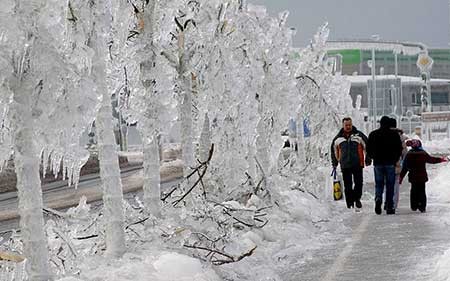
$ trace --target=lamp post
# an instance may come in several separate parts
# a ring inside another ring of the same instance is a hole
[[[371,51],[372,51],[371,67],[372,81],[372,94],[373,106],[372,104],[373,110],[373,117],[374,115],[373,124],[373,128],[374,130],[377,126],[377,118],[378,114],[377,109],[377,102],[376,97],[377,99],[376,90],[376,71],[375,52],[375,47],[373,46]],[[373,35],[371,36],[373,41],[379,41],[380,37],[379,35]]]
[[[394,70],[395,78],[399,77],[398,76],[398,55],[396,51],[394,54],[394,59],[395,63]]]

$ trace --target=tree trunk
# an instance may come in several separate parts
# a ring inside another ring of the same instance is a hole
[[[256,149],[256,159],[257,159],[260,166],[259,169],[259,173],[266,175],[269,171],[270,164],[269,153],[269,145],[267,140],[268,138],[266,134],[266,133],[264,125],[264,121],[261,117],[257,125]],[[262,169],[263,171],[260,170]]]
[[[255,153],[254,142],[250,142],[250,140],[247,144],[247,154],[248,172],[249,176],[251,177],[254,182],[256,179],[257,172],[255,158]]]
[[[158,118],[151,117],[154,104],[157,97],[154,92],[155,62],[157,58],[157,54],[154,48],[154,44],[153,40],[155,31],[155,14],[158,7],[156,0],[150,0],[145,8],[143,16],[140,22],[140,27],[142,30],[142,34],[141,38],[144,43],[141,55],[144,59],[140,63],[140,79],[142,84],[145,89],[145,96],[146,112],[140,120],[141,124],[139,127],[143,141],[143,165],[144,169],[143,188],[143,193],[144,205],[148,212],[158,218],[161,218],[160,180],[160,161],[159,138],[157,133],[160,121]]]
[[[96,122],[96,127],[97,131],[100,169],[100,174],[102,182],[105,217],[107,221],[106,226],[106,251],[107,255],[117,257],[121,256],[125,251],[124,215],[123,204],[123,194],[117,150],[113,132],[112,120],[112,110],[109,95],[105,87],[102,87],[104,92],[102,105],[97,115]]]
[[[185,36],[184,32],[180,32],[178,36],[178,65],[176,66],[177,72],[176,91],[179,96],[180,102],[178,106],[180,122],[181,132],[182,159],[184,163],[183,170],[184,177],[188,174],[190,169],[194,164],[193,134],[192,93],[192,85],[191,87],[192,78],[191,74],[188,74],[187,67],[188,64],[187,57],[189,57],[185,50]]]
[[[43,206],[42,194],[39,170],[40,160],[39,154],[34,141],[33,127],[30,96],[32,95],[27,91],[19,88],[14,94],[13,117],[15,130],[14,141],[14,157],[15,169],[17,176],[17,186],[19,202],[20,224],[23,243],[23,250],[27,259],[26,266],[26,271],[30,280],[45,281],[51,279],[48,262],[49,258],[49,254],[47,244],[47,238],[44,231]]]
[[[304,122],[303,114],[300,110],[297,114],[297,124],[296,122],[297,128],[296,127],[297,135],[297,165],[299,168],[303,168],[305,166],[306,162],[305,142],[304,135],[303,121]]]
[[[183,174],[186,175],[189,173],[189,169],[194,166],[194,155],[192,129],[193,131],[192,113],[192,97],[190,87],[185,87],[183,94],[183,100],[180,106],[181,130],[181,139],[182,153],[182,157],[184,164],[184,170]],[[182,84],[187,84],[185,80],[184,83]]]
[[[96,85],[97,92],[102,95],[102,102],[96,117],[96,127],[98,140],[98,144],[100,169],[100,175],[102,182],[104,208],[106,223],[106,256],[119,257],[126,251],[125,242],[124,222],[123,195],[117,149],[113,130],[112,117],[111,96],[108,90],[106,73],[107,51],[107,47],[106,43],[111,29],[111,16],[107,1],[95,1],[94,16],[97,20],[91,40],[92,46],[95,52],[93,63],[92,71]]]
[[[208,159],[211,146],[211,134],[209,118],[207,112],[205,115],[204,122],[202,130],[200,137],[199,146],[199,160],[202,162],[206,162]]]
[[[144,195],[143,197],[145,206],[150,213],[159,219],[161,216],[160,181],[160,159],[158,137],[156,134],[150,140],[146,139],[144,141],[143,155],[144,153],[144,183],[143,187]]]

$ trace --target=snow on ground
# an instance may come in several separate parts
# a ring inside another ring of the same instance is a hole
[[[432,170],[428,169],[429,177],[429,181],[426,186],[428,198],[434,198],[434,200],[443,204],[450,204],[450,163],[443,163],[441,164],[435,164],[437,168]],[[444,255],[440,258],[436,265],[436,275],[433,281],[450,281],[450,249],[448,249]],[[442,215],[440,219],[442,223],[450,225],[450,217],[447,215]]]
[[[281,281],[280,273],[286,268],[290,267],[294,264],[299,265],[308,261],[313,250],[322,248],[324,244],[328,243],[334,239],[333,232],[343,228],[342,220],[339,215],[339,213],[343,206],[340,202],[332,203],[332,196],[330,192],[329,196],[330,200],[325,204],[319,203],[315,200],[311,200],[301,192],[293,190],[282,192],[281,196],[285,199],[282,209],[274,211],[271,215],[269,224],[260,230],[254,230],[243,235],[243,238],[251,239],[258,247],[254,254],[238,263],[229,264],[218,268],[220,275],[226,280],[266,280]]]
[[[437,263],[436,268],[436,275],[433,281],[450,281],[450,249],[445,252],[445,253],[440,259]]]
[[[450,163],[446,162],[448,163],[435,164],[436,168],[431,171],[428,169],[429,175],[429,181],[427,184],[427,195],[437,198],[441,201],[446,203],[450,203]]]
[[[441,140],[423,141],[422,140],[424,149],[431,154],[449,155],[450,153],[450,139],[439,139]]]
[[[111,281],[140,280],[167,281],[172,280],[191,281],[240,280],[238,281],[269,280],[278,281],[284,268],[290,267],[294,264],[306,263],[311,257],[311,252],[321,248],[335,239],[334,233],[343,229],[341,212],[346,209],[343,200],[336,202],[332,199],[332,184],[328,181],[329,175],[329,167],[318,169],[317,174],[311,176],[311,182],[304,183],[298,188],[293,187],[289,179],[278,178],[279,188],[273,193],[278,195],[273,200],[280,203],[272,207],[268,215],[269,223],[261,228],[235,230],[234,241],[223,250],[236,256],[245,249],[256,248],[252,255],[244,258],[240,261],[219,266],[212,266],[188,255],[193,253],[181,247],[173,247],[163,244],[158,235],[139,246],[132,246],[124,257],[115,261],[99,256],[95,256],[85,259],[80,267],[81,275],[76,277],[83,281],[95,281],[104,280]],[[159,224],[163,227],[190,227],[179,224],[179,219],[174,217],[169,217]],[[223,204],[237,209],[250,208],[253,206],[243,206],[234,200]],[[253,198],[248,204],[258,205],[258,198]],[[65,278],[58,281],[73,281],[78,279],[69,279]]]
[[[85,260],[80,268],[81,276],[63,278],[58,281],[93,281],[106,280],[110,281],[143,280],[163,281],[176,280],[186,281],[245,280],[281,280],[283,269],[299,266],[308,262],[311,258],[311,253],[338,239],[334,234],[344,229],[342,212],[347,211],[344,200],[333,201],[332,196],[330,170],[329,166],[317,170],[317,175],[311,175],[311,182],[304,183],[300,189],[287,188],[291,183],[287,180],[278,179],[280,184],[276,200],[283,203],[269,211],[269,224],[262,228],[243,231],[235,243],[230,245],[228,251],[245,247],[250,248],[256,246],[254,253],[238,262],[215,267],[190,256],[191,252],[181,249],[169,248],[151,241],[128,252],[122,259],[114,261],[100,256],[94,256]],[[436,164],[433,169],[429,169],[430,180],[427,184],[427,194],[445,204],[450,203],[450,164]],[[450,281],[450,248],[436,264],[436,281]],[[369,190],[374,185],[373,165],[364,169],[364,191],[363,200],[369,202],[373,201],[373,195]],[[424,142],[425,147],[429,153],[443,153],[443,146],[447,146],[445,141]],[[236,208],[247,208],[233,201],[227,203]],[[450,219],[443,216],[442,222],[450,225]],[[258,204],[256,197],[254,204]]]
[[[427,195],[431,196],[439,200],[446,203],[450,202],[450,163],[441,163],[439,164],[434,164],[433,167],[435,169],[429,169],[430,165],[428,165],[429,182],[427,184]],[[425,141],[423,144],[424,149],[431,155],[450,155],[450,139],[445,139],[443,140]]]
[[[429,178],[429,182],[427,182],[427,195],[430,199],[432,196],[435,200],[444,204],[450,204],[450,163],[434,164],[436,169],[428,169]],[[450,281],[450,248],[439,260],[436,265],[436,275],[433,281]],[[450,153],[450,139],[445,139],[443,140],[425,141],[423,146],[426,151],[432,155],[434,154],[449,155]],[[450,218],[443,215],[441,219],[443,223],[450,225]]]
[[[60,279],[57,281],[83,281],[87,280],[98,281],[108,280],[109,281],[121,281],[125,280],[142,281],[215,281],[221,280],[214,271],[203,264],[197,259],[177,253],[154,250],[152,251],[149,250],[145,251],[125,254],[121,259],[115,261],[98,257],[94,257],[86,261],[82,268],[82,276],[78,279],[71,277]]]

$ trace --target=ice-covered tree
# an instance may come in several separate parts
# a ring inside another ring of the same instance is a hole
[[[113,132],[111,97],[113,93],[118,93],[123,81],[123,68],[124,60],[121,52],[124,48],[129,32],[128,28],[132,13],[127,1],[117,0],[103,0],[87,1],[70,0],[69,4],[72,17],[79,25],[86,26],[86,35],[89,39],[84,42],[93,50],[91,77],[95,83],[91,90],[101,97],[101,103],[96,115],[95,122],[97,132],[100,169],[100,176],[102,180],[103,197],[106,225],[106,255],[111,256],[121,256],[125,250],[123,195],[120,171],[116,144]]]
[[[329,142],[333,137],[340,126],[340,119],[345,116],[351,116],[354,110],[349,92],[351,83],[338,73],[334,74],[327,68],[325,44],[328,38],[329,30],[327,23],[319,29],[310,45],[299,53],[300,59],[296,74],[301,102],[298,113],[299,117],[298,124],[303,127],[303,123],[306,118],[311,130],[311,136],[308,140],[308,154],[318,156],[322,155],[328,151],[329,147]],[[299,133],[303,132],[303,128],[299,128]]]
[[[45,174],[48,160],[54,173],[58,174],[62,161],[64,176],[68,175],[70,181],[77,182],[80,168],[87,159],[88,153],[79,147],[80,135],[92,121],[99,99],[87,89],[92,88],[92,82],[88,76],[91,65],[92,51],[78,40],[68,40],[68,34],[72,32],[69,22],[70,18],[65,1],[13,1],[5,0],[0,3],[0,97],[2,109],[1,148],[1,161],[7,160],[13,150],[19,202],[20,223],[25,255],[27,259],[27,271],[29,280],[50,280],[51,275],[48,265],[48,252],[45,234],[43,230],[42,195],[39,171],[42,155]]]
[[[94,23],[91,37],[89,42],[95,53],[93,60],[93,68],[92,75],[95,82],[95,89],[98,94],[102,96],[102,101],[96,117],[96,125],[98,141],[100,172],[103,190],[103,199],[106,223],[106,251],[107,255],[117,257],[122,255],[125,251],[124,213],[123,206],[123,194],[118,157],[117,148],[113,132],[111,97],[114,87],[114,75],[107,75],[112,68],[108,68],[112,58],[108,52],[109,47],[108,44],[113,44],[120,45],[124,43],[124,38],[119,36],[112,37],[113,33],[113,27],[120,30],[118,16],[122,13],[126,13],[123,4],[126,1],[118,0],[97,0],[89,3],[91,10],[90,18],[86,18]],[[123,27],[127,30],[128,26]]]
[[[251,104],[255,94],[242,79],[241,75],[246,71],[245,50],[242,49],[243,39],[241,31],[233,20],[237,18],[238,8],[236,3],[218,2],[205,5],[211,19],[207,24],[201,26],[205,33],[213,34],[208,41],[208,56],[204,57],[206,66],[201,73],[200,78],[201,83],[199,101],[199,109],[202,115],[206,112],[211,119],[212,142],[216,144],[215,154],[213,159],[212,168],[215,174],[216,187],[224,186],[228,189],[235,189],[241,178],[245,178],[245,158],[244,153],[247,142],[252,134],[252,129],[246,132],[241,130],[240,124],[245,123],[246,117],[252,114],[250,108],[256,109],[255,103]],[[238,74],[237,69],[243,72]],[[248,127],[252,125],[247,122]]]
[[[239,164],[245,162],[247,167],[252,171],[254,156],[247,157],[252,152],[247,149],[256,144],[256,157],[260,173],[267,174],[272,173],[276,170],[278,158],[282,144],[280,132],[287,123],[290,112],[299,101],[296,97],[294,76],[289,64],[289,56],[291,52],[291,41],[292,31],[285,26],[287,13],[281,14],[279,18],[270,17],[262,7],[249,5],[247,9],[241,7],[240,3],[234,2],[221,5],[217,12],[217,20],[211,56],[205,83],[205,90],[208,96],[205,100],[206,107],[213,121],[213,137],[219,145],[217,152],[221,161],[219,166],[226,170],[231,170],[232,175],[224,177],[230,179],[239,178],[246,175],[237,171],[246,169]],[[234,159],[227,165],[227,158]]]
[[[259,101],[261,109],[258,111],[261,124],[258,134],[263,138],[267,139],[268,166],[264,167],[267,173],[275,173],[274,169],[278,168],[278,160],[282,146],[281,133],[285,128],[290,116],[295,108],[301,101],[297,95],[295,90],[294,73],[290,64],[293,32],[286,26],[287,12],[281,13],[278,18],[273,18],[267,15],[265,10],[260,7],[250,5],[248,11],[256,20],[255,31],[262,35],[258,38],[254,45],[261,46],[256,55],[256,61],[260,62],[259,67],[262,68],[264,75],[260,90]],[[256,146],[259,151],[266,151],[266,148]]]
[[[195,166],[194,155],[195,153],[193,143],[197,130],[197,124],[193,105],[197,103],[198,80],[204,60],[207,48],[209,34],[204,31],[208,29],[203,28],[211,19],[208,15],[209,10],[202,5],[207,1],[174,1],[172,10],[178,11],[172,17],[173,22],[168,34],[163,31],[163,35],[169,35],[170,40],[163,41],[161,45],[163,49],[162,54],[176,71],[175,80],[175,91],[178,102],[178,115],[181,134],[182,156],[185,168],[184,173],[188,174],[189,168]],[[213,6],[216,1],[211,1]]]
[[[170,6],[155,0],[150,1],[139,1],[134,4],[135,13],[138,15],[136,27],[128,45],[129,49],[127,57],[130,76],[131,97],[125,110],[128,118],[138,122],[137,126],[143,141],[144,167],[144,203],[151,214],[157,217],[161,216],[160,183],[160,160],[158,139],[161,134],[169,132],[174,120],[177,116],[173,82],[174,82],[175,72],[168,64],[166,59],[161,56],[162,47],[168,35],[163,33],[170,17],[170,25],[173,20],[173,11]]]

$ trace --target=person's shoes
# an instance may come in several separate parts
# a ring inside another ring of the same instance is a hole
[[[380,215],[382,211],[381,208],[381,206],[382,202],[378,200],[376,201],[375,202],[375,213],[378,215]]]
[[[395,214],[395,209],[387,209],[386,212],[387,215],[390,215]]]
[[[349,203],[347,201],[347,208],[349,209],[354,208],[354,203],[353,202]]]
[[[426,208],[420,207],[419,210],[421,213],[425,213],[426,212]]]
[[[411,210],[413,211],[417,211],[418,208],[414,206],[411,206]]]
[[[356,208],[360,209],[361,207],[362,209],[362,204],[360,200],[356,200],[355,203]]]

